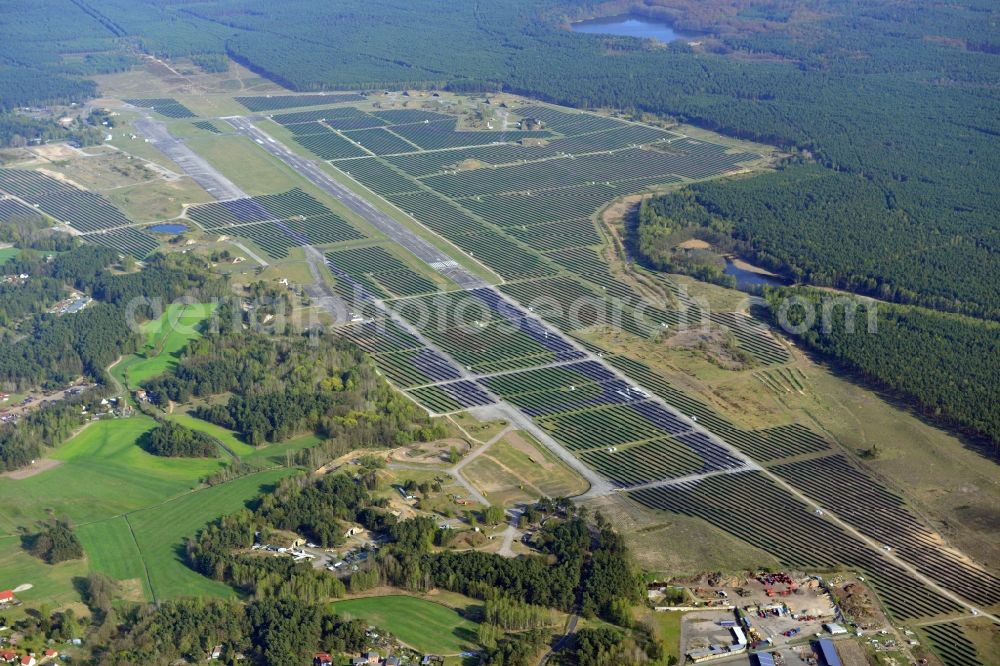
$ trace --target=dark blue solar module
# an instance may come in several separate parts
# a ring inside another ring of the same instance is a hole
[[[276,216],[262,206],[251,198],[244,198],[233,200],[220,202],[222,206],[241,222],[260,222],[275,219]]]
[[[557,333],[550,331],[541,324],[536,321],[529,319],[521,319],[513,323],[517,328],[550,351],[557,352],[565,352],[574,350],[573,346],[565,339]]]
[[[649,401],[635,403],[631,405],[631,409],[643,416],[648,421],[656,425],[668,433],[675,434],[690,430],[689,426],[657,403]]]
[[[336,266],[328,257],[326,263],[330,271],[338,281],[351,287],[356,297],[368,301],[373,301],[379,297],[371,291],[368,286],[358,281],[350,274]]]
[[[574,350],[559,352],[555,353],[555,362],[565,362],[582,359],[586,357],[585,353]]]
[[[708,471],[737,468],[742,466],[743,462],[734,456],[726,449],[715,443],[704,432],[691,432],[679,435],[675,438],[689,447],[705,461],[703,472]]]
[[[502,298],[498,293],[490,289],[480,288],[466,292],[488,306],[491,311],[500,317],[510,321],[517,321],[525,319],[528,315],[523,310]]]
[[[422,344],[419,340],[390,321],[382,320],[373,320],[344,327],[339,329],[340,333],[350,339],[361,348],[372,353],[388,353],[420,348]]]
[[[619,380],[596,384],[599,394],[591,393],[595,385],[590,385],[587,390],[564,390],[545,392],[541,395],[535,393],[541,404],[531,404],[537,400],[532,394],[511,396],[508,400],[517,405],[527,416],[537,417],[605,405],[630,403],[646,399],[645,395],[632,390],[626,382]]]
[[[494,403],[494,400],[489,397],[476,383],[468,380],[464,380],[445,384],[437,385],[457,402],[464,407],[469,407],[489,405]]]
[[[415,368],[434,381],[439,381],[451,379],[456,379],[462,376],[460,371],[456,368],[445,358],[431,349],[425,348],[420,348],[410,359]]]
[[[566,369],[571,370],[583,376],[596,382],[603,382],[617,379],[617,376],[605,367],[596,361],[589,360],[582,363],[566,366]]]
[[[275,225],[285,233],[292,241],[301,246],[311,245],[310,240],[303,234],[295,231],[282,221],[276,221]]]

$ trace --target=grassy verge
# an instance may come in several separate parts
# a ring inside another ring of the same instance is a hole
[[[680,663],[681,659],[680,650],[681,628],[683,612],[662,612],[644,611],[640,619],[648,623],[653,629],[654,635],[660,642],[663,648],[663,658],[660,663],[665,664],[670,663],[671,656],[675,659],[675,663]]]

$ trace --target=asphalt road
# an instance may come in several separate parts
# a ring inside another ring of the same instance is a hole
[[[165,124],[147,116],[135,122],[134,126],[149,142],[179,166],[189,176],[217,200],[224,200],[242,198],[248,195],[180,140],[170,134]]]

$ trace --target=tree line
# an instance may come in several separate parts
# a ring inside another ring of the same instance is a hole
[[[354,474],[338,473],[315,478],[303,476],[283,480],[274,492],[262,496],[253,508],[223,517],[206,527],[187,544],[187,560],[196,571],[231,585],[256,599],[293,597],[313,603],[348,593],[344,583],[326,572],[288,558],[258,557],[250,548],[256,542],[267,543],[273,530],[292,531],[325,546],[343,543],[342,529],[356,522],[389,538],[373,557],[370,567],[351,575],[349,583],[355,593],[384,583],[419,592],[439,587],[485,601],[480,637],[486,649],[483,664],[521,664],[537,652],[538,632],[552,625],[552,608],[605,619],[622,627],[617,645],[638,646],[655,660],[660,648],[647,629],[632,622],[630,608],[644,598],[644,586],[624,542],[603,517],[576,511],[569,502],[542,501],[529,512],[538,523],[533,545],[542,554],[512,559],[477,551],[458,551],[442,548],[438,523],[428,515],[400,521],[388,512],[386,500],[376,499],[367,489],[369,474],[378,470],[362,468]]]
[[[829,307],[830,293],[806,288],[768,289],[767,296],[775,325],[783,315],[789,324],[803,330],[792,335],[808,349],[821,353],[879,385],[897,392],[913,401],[925,415],[948,423],[990,440],[995,455],[1000,447],[1000,324],[912,306],[895,305],[846,296],[834,307]],[[870,312],[875,312],[874,328],[868,326]]]
[[[40,532],[25,537],[27,550],[33,555],[49,564],[54,564],[73,559],[81,559],[84,555],[83,548],[68,522],[54,519],[42,525]]]

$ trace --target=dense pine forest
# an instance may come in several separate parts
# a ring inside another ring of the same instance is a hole
[[[215,457],[219,452],[219,443],[210,436],[202,432],[196,431],[179,424],[169,421],[162,421],[160,425],[151,431],[145,441],[140,442],[146,450],[154,455],[169,457]]]
[[[249,445],[283,441],[297,434],[316,433],[328,440],[342,441],[344,447],[365,447],[390,441],[398,445],[417,440],[425,441],[443,436],[442,425],[430,422],[425,412],[399,394],[377,375],[374,367],[354,344],[332,336],[269,335],[258,332],[246,332],[232,324],[232,318],[223,313],[217,320],[220,325],[186,347],[175,370],[144,384],[154,403],[187,402],[193,397],[231,394],[227,402],[198,407],[197,416],[240,433]]]
[[[87,245],[59,255],[50,263],[42,256],[29,256],[8,262],[4,269],[27,274],[47,285],[47,280],[54,280],[89,294],[96,302],[69,318],[39,312],[20,324],[16,341],[0,346],[0,381],[16,388],[39,386],[61,388],[83,375],[102,381],[106,368],[119,356],[136,348],[136,332],[129,327],[127,311],[133,312],[140,320],[153,314],[150,306],[129,309],[134,299],[161,299],[166,303],[187,293],[208,297],[223,295],[223,282],[208,275],[206,263],[190,255],[158,255],[150,259],[142,271],[115,275],[108,269],[119,260],[117,251],[98,246]],[[0,295],[0,311],[23,310],[15,288]],[[21,289],[34,290],[29,280]]]
[[[294,90],[436,86],[460,90],[505,89],[575,106],[620,108],[666,115],[735,135],[777,144],[820,166],[792,165],[769,178],[718,186],[705,196],[716,202],[753,253],[822,284],[844,284],[901,300],[991,317],[998,315],[1000,294],[983,279],[1000,269],[995,212],[1000,206],[1000,112],[996,92],[998,79],[995,2],[980,0],[918,8],[899,4],[822,0],[771,3],[764,11],[736,12],[725,4],[661,0],[644,10],[679,20],[681,26],[708,32],[697,51],[682,43],[659,48],[636,39],[575,34],[565,29],[566,21],[595,13],[589,3],[522,0],[483,7],[428,0],[389,6],[346,0],[320,6],[310,0],[171,3],[67,0],[39,5],[18,2],[0,17],[8,45],[18,44],[19,54],[0,73],[0,109],[35,101],[83,98],[94,91],[84,75],[126,66],[125,42],[156,56],[191,56],[211,64],[223,53]],[[774,212],[757,221],[762,205]],[[49,27],[43,39],[36,30],[39,23]],[[775,232],[792,224],[791,235]]]
[[[816,323],[795,337],[808,348],[834,359],[873,382],[910,398],[929,416],[992,439],[991,453],[997,454],[1000,443],[1000,324],[911,306],[903,306],[853,299],[849,308],[843,303],[824,309],[823,301],[831,294],[806,288],[771,289],[767,295],[773,313],[783,312],[792,326],[800,325],[809,307]],[[869,312],[873,307],[876,313],[874,329],[869,329]],[[782,308],[790,296],[796,305]]]
[[[697,184],[673,194],[648,200],[639,212],[636,247],[641,257],[656,267],[698,275],[683,265],[672,249],[684,237],[698,236],[710,242],[718,249],[735,252],[761,266],[790,277],[793,281],[840,288],[882,299],[994,318],[1000,317],[1000,292],[995,287],[995,267],[988,244],[960,238],[943,238],[939,227],[917,223],[903,208],[886,208],[886,192],[864,176],[838,175],[816,165],[790,167],[750,178]],[[904,252],[899,240],[915,247],[913,252]]]

